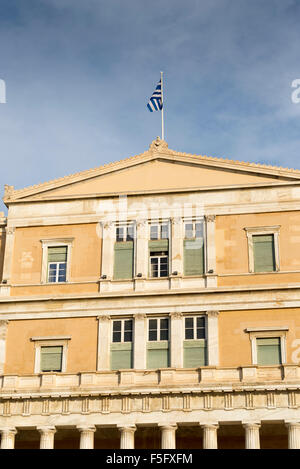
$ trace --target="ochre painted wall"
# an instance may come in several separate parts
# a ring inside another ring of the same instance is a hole
[[[8,331],[7,336],[5,374],[34,374],[35,345],[34,341],[29,340],[33,337],[71,336],[71,340],[68,341],[67,366],[66,373],[76,373],[80,371],[96,371],[98,320],[94,317],[90,318],[84,318],[42,319],[9,321]]]
[[[282,212],[278,213],[243,214],[220,216],[216,216],[216,265],[218,275],[249,273],[248,252],[248,245],[245,227],[254,227],[280,225],[279,236],[279,245],[280,271],[295,271],[300,270],[299,256],[295,256],[295,252],[299,252],[300,242],[300,220],[298,212]],[[260,275],[254,275],[256,280],[252,281],[248,278],[239,280],[245,284],[250,283],[274,283],[274,278],[269,282],[267,276],[264,280]],[[291,276],[291,277],[276,276],[276,283],[285,283],[290,281],[295,282],[299,282],[298,277]],[[220,278],[218,286],[238,284],[236,278]]]
[[[77,282],[96,281],[100,276],[101,254],[101,240],[99,228],[99,224],[93,223],[91,224],[80,224],[74,225],[44,226],[17,228],[15,232],[15,236],[11,280],[11,284],[38,284],[41,282],[42,260],[42,246],[41,239],[70,238],[74,238],[71,259],[70,282]],[[60,292],[60,285],[52,285],[48,288],[47,293]]]
[[[298,356],[296,356],[296,351],[300,344],[296,344],[295,339],[300,339],[300,321],[299,310],[295,309],[274,309],[272,310],[256,310],[234,311],[227,311],[219,313],[219,348],[220,366],[234,367],[252,364],[251,351],[251,343],[249,333],[244,330],[250,327],[270,327],[287,326],[289,329],[286,335],[287,363],[295,363],[295,359],[300,360],[300,347]]]

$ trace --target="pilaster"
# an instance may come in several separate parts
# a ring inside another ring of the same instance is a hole
[[[102,315],[98,317],[98,340],[97,363],[97,371],[110,370],[110,354],[111,332],[111,323],[110,316],[106,315]]]

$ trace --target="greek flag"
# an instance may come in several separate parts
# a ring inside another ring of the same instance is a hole
[[[160,80],[147,105],[147,106],[150,112],[161,110],[163,106],[162,99],[162,93],[161,78]]]

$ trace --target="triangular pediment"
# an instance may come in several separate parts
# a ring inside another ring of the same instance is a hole
[[[101,196],[136,193],[154,193],[183,191],[219,187],[250,186],[254,185],[275,184],[300,179],[300,171],[272,167],[250,163],[246,163],[203,156],[190,155],[169,150],[165,142],[155,141],[147,152],[118,162],[46,183],[16,191],[8,187],[4,198],[5,202],[13,201],[38,200],[47,200],[82,197]]]

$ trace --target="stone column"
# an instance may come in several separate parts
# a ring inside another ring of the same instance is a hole
[[[110,355],[111,333],[111,321],[110,316],[106,315],[98,316],[98,340],[97,363],[97,371],[110,370]]]
[[[176,435],[177,425],[175,424],[162,424],[159,426],[161,430],[161,449],[176,449]]]
[[[216,219],[215,215],[208,215],[204,218],[206,218],[206,276],[207,274],[206,281],[206,287],[212,287],[217,286],[216,267],[216,257],[215,234],[215,219]]]
[[[175,312],[170,314],[170,323],[171,321],[170,328],[170,356],[171,354],[170,366],[174,368],[183,368],[183,331],[184,331],[182,315],[180,312]]]
[[[134,356],[133,365],[134,369],[146,369],[146,344],[147,340],[146,333],[147,330],[146,325],[146,315],[142,313],[134,315],[134,335],[135,339],[134,342]]]
[[[6,338],[8,325],[8,321],[6,320],[0,320],[0,375],[5,373],[4,372],[5,359],[6,351]]]
[[[219,311],[207,311],[207,341],[208,363],[209,366],[219,366],[219,342],[218,323]]]
[[[136,426],[134,425],[128,425],[126,426],[118,426],[119,429],[121,434],[120,441],[120,449],[134,449],[134,434],[136,430]]]
[[[4,281],[8,284],[10,284],[11,274],[12,258],[13,254],[13,249],[15,234],[15,227],[6,227],[6,233],[5,250],[3,266],[3,273],[2,277]]]
[[[170,274],[177,271],[177,276],[183,276],[183,237],[184,239],[183,232],[183,221],[181,217],[175,217],[171,219],[171,249],[170,256],[171,260],[170,267],[171,265]]]
[[[288,448],[291,449],[300,449],[300,422],[286,422],[286,425],[288,429]]]
[[[135,287],[137,291],[143,288],[144,279],[148,278],[148,246],[149,232],[148,219],[138,219],[136,225],[136,253],[135,257],[136,265],[136,285]]]
[[[244,429],[245,427],[245,448],[248,449],[259,449],[260,447],[260,439],[259,430],[261,425],[257,422],[250,422],[243,424]]]
[[[79,429],[80,435],[80,449],[93,449],[94,447],[94,434],[96,430],[96,426],[90,425],[92,426],[77,426],[78,431]]]
[[[14,449],[15,439],[15,435],[17,432],[18,431],[14,428],[2,428],[1,430],[0,428],[1,438],[1,444],[0,448],[3,449]]]
[[[202,425],[203,431],[203,449],[217,449],[217,431],[219,427],[218,424],[204,424],[206,425]]]
[[[40,437],[40,449],[54,449],[54,435],[56,432],[56,428],[53,426],[47,426],[43,427],[38,427],[37,429],[39,432],[41,436]]]
[[[113,277],[114,255],[115,231],[115,223],[111,222],[106,222],[101,226],[103,226],[102,239],[102,251],[101,255],[102,257],[101,276],[105,275],[107,280],[111,280]]]

